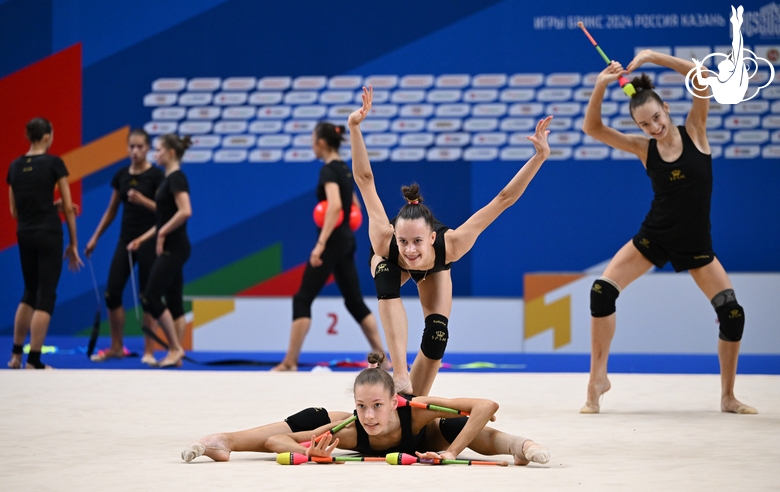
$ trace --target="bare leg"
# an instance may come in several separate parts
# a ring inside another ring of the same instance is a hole
[[[110,357],[123,357],[124,355],[123,334],[125,322],[125,313],[124,308],[121,306],[115,309],[109,310],[109,321],[111,337],[111,345],[108,353]]]
[[[598,413],[600,409],[600,397],[612,387],[607,375],[607,365],[610,347],[616,328],[616,313],[603,317],[591,317],[591,328],[592,340],[590,374],[585,405],[581,408],[580,413]],[[620,290],[624,289],[631,283],[650,269],[653,265],[636,248],[630,240],[616,254],[610,262],[602,276],[617,284]]]
[[[178,337],[176,326],[169,310],[167,308],[157,320],[158,323],[163,330],[168,340],[169,349],[167,355],[160,363],[160,367],[180,366],[182,358],[185,354]]]
[[[156,365],[157,361],[154,355],[154,342],[152,338],[144,334],[144,354],[141,360],[142,363],[149,365]],[[143,315],[143,325],[151,329],[154,329],[154,320],[150,313],[144,312]]]
[[[30,351],[40,352],[43,346],[51,318],[50,314],[44,311],[38,310],[34,310],[30,324]],[[28,359],[28,362],[25,366],[26,369],[38,369],[30,364]],[[44,364],[44,369],[53,369],[49,366]]]
[[[311,318],[305,317],[294,319],[291,328],[290,339],[287,352],[282,362],[270,370],[272,371],[297,371],[297,367],[300,354],[306,336],[311,326]]]
[[[213,434],[205,436],[189,446],[182,453],[182,459],[188,463],[198,456],[204,455],[215,461],[228,461],[232,451],[243,452],[273,452],[265,447],[265,443],[268,438],[276,435],[290,433],[291,429],[286,422],[278,422],[238,432]],[[331,422],[347,419],[351,414],[344,412],[329,412]]]
[[[393,377],[397,392],[410,393],[414,392],[407,366],[408,319],[400,297],[395,299],[380,299],[378,303],[380,317],[383,326],[393,368]]]
[[[718,354],[720,366],[722,392],[721,393],[721,411],[741,414],[754,414],[758,413],[756,409],[737,400],[734,394],[734,387],[740,346],[740,342],[731,342],[718,339]],[[716,257],[711,263],[698,269],[690,270],[691,275],[708,300],[724,290],[732,288],[728,275]]]
[[[441,360],[437,360],[431,359],[425,356],[421,351],[419,351],[413,363],[410,375],[412,386],[417,391],[413,394],[417,396],[427,396],[429,393],[436,376],[441,365]]]
[[[472,451],[488,456],[507,454],[514,456],[514,464],[524,466],[532,462],[544,464],[548,462],[550,458],[548,450],[532,440],[522,437],[508,434],[489,427],[484,427],[468,446]],[[426,446],[433,450],[444,450],[450,445],[441,434],[437,419],[428,424],[426,431]]]
[[[24,342],[30,329],[34,310],[31,306],[25,303],[20,303],[15,314],[13,343],[16,345],[22,345]],[[18,369],[22,367],[22,354],[12,354],[7,367],[14,369]]]

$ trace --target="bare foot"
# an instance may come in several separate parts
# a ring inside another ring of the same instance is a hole
[[[407,379],[404,380],[394,379],[396,393],[410,395],[414,394],[411,382],[407,374]]]
[[[298,370],[297,364],[290,364],[283,361],[279,364],[271,369],[269,370],[272,372],[294,372]]]
[[[117,351],[109,349],[104,349],[106,350],[101,350],[89,357],[92,362],[104,362],[110,359],[121,359],[125,357],[125,354],[123,350]]]
[[[747,414],[758,414],[757,410],[753,407],[746,404],[740,402],[734,396],[722,398],[721,405],[721,411],[726,413]]]
[[[520,466],[525,466],[532,462],[543,464],[547,463],[550,458],[549,451],[544,447],[529,439],[524,441],[521,449],[521,453],[514,455],[515,459],[514,464]]]
[[[153,367],[157,366],[158,362],[152,353],[145,353],[141,359],[141,363],[145,364],[151,367]]]
[[[44,364],[44,367],[40,368],[38,368],[30,364],[25,364],[25,369],[30,369],[34,370],[39,369],[48,370],[52,370],[55,369],[51,366]]]
[[[10,359],[7,365],[9,369],[21,369],[22,365],[22,355],[20,354],[12,354]]]
[[[224,434],[214,434],[205,437],[189,445],[181,454],[182,460],[186,462],[190,462],[201,455],[205,455],[215,461],[229,461],[231,451],[225,439]]]
[[[580,413],[585,414],[597,414],[600,410],[600,401],[603,396],[603,394],[610,390],[611,384],[607,377],[602,381],[594,381],[592,380],[588,382],[587,398],[585,405],[580,409]]]
[[[173,350],[169,350],[169,351],[165,358],[159,362],[159,368],[182,367],[182,359],[185,354],[184,350],[179,350],[177,351]]]

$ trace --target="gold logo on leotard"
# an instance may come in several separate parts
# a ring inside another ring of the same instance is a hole
[[[33,170],[33,167],[31,166],[26,166],[28,167],[23,167],[23,172],[29,172]]]
[[[671,171],[670,181],[673,181],[685,179],[685,177],[681,172],[680,170],[675,170]]]
[[[375,272],[377,275],[381,273],[389,273],[389,269],[386,263],[379,263],[376,268],[376,272]]]
[[[639,242],[640,245],[645,247],[649,249],[650,245],[650,241],[646,238],[642,238]]]
[[[709,255],[697,255],[699,256],[694,256],[694,259],[706,259],[710,257]]]
[[[597,293],[600,294],[603,292],[601,292],[602,290],[601,285],[597,284],[594,284],[591,290]]]
[[[138,185],[138,181],[135,179],[131,179],[128,186],[135,187]]]

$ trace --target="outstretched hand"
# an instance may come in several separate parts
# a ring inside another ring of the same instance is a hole
[[[423,453],[416,451],[417,457],[423,459],[431,459],[450,460],[454,460],[458,458],[451,453],[449,451],[445,451],[441,453],[438,453],[430,451]]]
[[[526,137],[528,140],[532,142],[537,154],[544,158],[548,157],[550,153],[549,145],[547,140],[547,136],[550,132],[548,129],[549,124],[553,117],[552,114],[537,123],[536,129],[534,135]]]
[[[357,126],[365,119],[372,106],[373,94],[373,90],[372,86],[367,87],[369,88],[363,87],[362,102],[362,107],[350,114],[348,121],[348,126]]]
[[[339,441],[338,437],[333,440],[333,435],[329,433],[317,443],[316,440],[316,436],[313,435],[309,446],[306,450],[306,456],[313,457],[330,457],[331,453],[336,447]]]

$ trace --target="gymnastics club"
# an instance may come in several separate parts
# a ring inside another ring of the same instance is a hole
[[[348,425],[357,420],[357,416],[353,415],[348,418],[348,419],[325,432],[315,438],[315,443],[319,443],[323,439],[328,436],[336,433]],[[300,444],[305,447],[309,447],[311,445],[311,441],[300,442]]]
[[[99,336],[101,319],[100,308],[101,302],[96,279],[92,262],[90,257],[87,257],[97,302],[96,311],[94,316],[93,325],[87,349],[87,357],[90,358],[94,352],[97,342]]]
[[[582,30],[605,61],[608,66],[611,62],[610,58],[606,56],[606,55],[585,27],[583,23],[580,20],[577,24]],[[621,74],[618,81],[625,94],[630,97],[631,97],[637,93],[633,85]]]
[[[386,459],[386,463],[393,465],[409,465],[418,463],[436,465],[462,465],[501,466],[505,467],[509,465],[507,461],[488,461],[466,460],[454,459],[456,460],[428,458],[419,458],[409,454],[396,452],[387,454]]]
[[[363,462],[383,462],[387,459],[380,457],[344,456],[324,457],[312,457],[299,453],[289,452],[287,453],[281,453],[277,454],[276,461],[278,464],[285,465],[297,465],[308,462],[323,463]]]
[[[456,414],[465,416],[469,416],[469,413],[458,410],[440,406],[432,404],[428,404],[409,400],[399,394],[400,395],[396,395],[398,403],[398,407],[410,406],[418,408],[427,409],[440,412]]]

